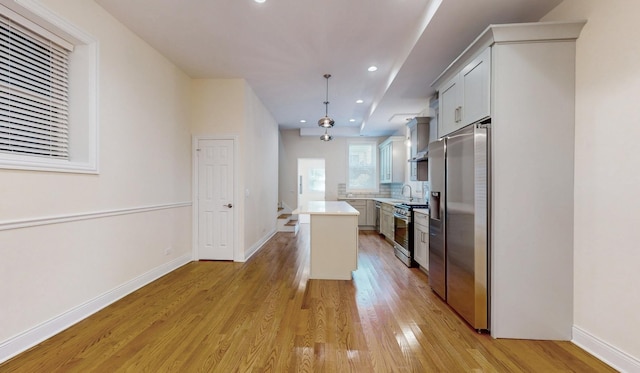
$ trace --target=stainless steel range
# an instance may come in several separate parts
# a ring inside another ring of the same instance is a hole
[[[428,208],[427,204],[408,202],[408,203],[395,204],[394,217],[394,248],[395,254],[403,263],[409,267],[415,266],[416,264],[413,258],[414,256],[414,240],[413,236],[414,232],[413,226],[414,214],[413,210],[417,208]]]

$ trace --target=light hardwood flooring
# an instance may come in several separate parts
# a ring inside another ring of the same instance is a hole
[[[128,296],[72,327],[0,366],[0,372],[579,372],[615,372],[570,342],[512,340],[494,340],[489,335],[476,333],[429,289],[427,275],[415,268],[406,268],[393,256],[391,246],[373,232],[360,233],[359,264],[352,281],[308,280],[309,229],[303,224],[300,234],[279,233],[246,263],[216,262],[197,262],[186,265]]]

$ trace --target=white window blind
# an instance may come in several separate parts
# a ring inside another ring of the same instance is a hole
[[[53,42],[0,15],[0,152],[31,156],[37,156],[58,159],[69,159],[68,132],[68,69],[69,51]]]
[[[347,190],[374,192],[378,190],[377,181],[377,160],[376,156],[377,152],[377,143],[374,141],[356,141],[348,143],[348,167]]]

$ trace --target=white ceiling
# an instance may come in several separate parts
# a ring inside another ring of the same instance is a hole
[[[402,127],[406,119],[428,108],[428,98],[435,92],[429,85],[467,45],[491,23],[536,22],[562,0],[268,0],[261,4],[248,0],[95,0],[107,11],[194,78],[244,78],[273,115],[281,128],[318,128],[317,120],[323,116],[326,84],[323,74],[330,73],[329,88],[329,114],[336,122],[331,134],[350,133],[367,136],[389,135]],[[371,73],[366,70],[371,64],[379,67],[378,71]],[[364,104],[356,104],[356,99],[364,99]]]

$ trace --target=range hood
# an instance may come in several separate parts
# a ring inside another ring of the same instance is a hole
[[[410,132],[410,136],[412,147],[418,148],[415,150],[412,149],[412,155],[408,162],[422,162],[428,160],[428,150],[430,130],[430,117],[416,117],[408,123],[407,126]]]
[[[427,161],[428,159],[428,147],[418,152],[410,159],[409,158],[409,162],[418,162]]]

